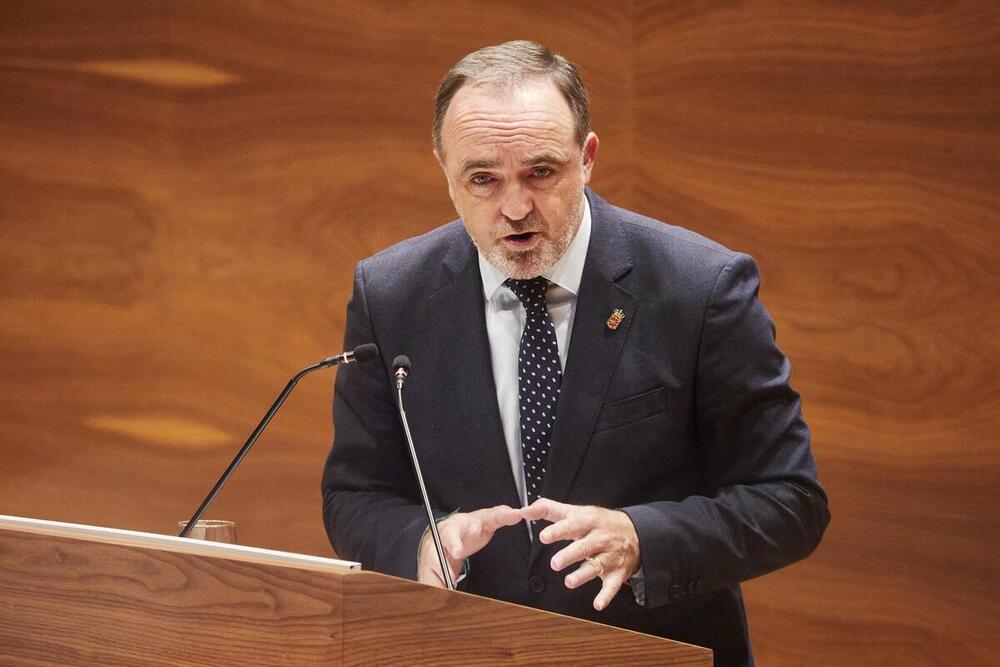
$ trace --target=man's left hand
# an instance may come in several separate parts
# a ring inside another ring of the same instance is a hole
[[[638,535],[629,516],[621,511],[591,506],[576,506],[541,498],[521,510],[523,518],[534,521],[545,520],[553,523],[539,533],[538,538],[544,545],[569,539],[573,542],[553,556],[550,563],[553,570],[560,571],[575,563],[584,562],[565,578],[565,585],[572,590],[597,577],[602,578],[602,587],[593,604],[596,610],[601,611],[607,606],[623,585],[637,570],[640,564]]]

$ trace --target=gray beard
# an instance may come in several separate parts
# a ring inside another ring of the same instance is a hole
[[[554,240],[543,237],[537,248],[524,251],[507,251],[499,243],[484,253],[470,233],[470,239],[487,261],[507,277],[517,279],[529,279],[540,275],[552,267],[563,256],[575,237],[582,220],[583,206],[582,194],[576,206],[571,210],[568,217],[576,221],[574,225],[567,224],[562,235]],[[509,223],[513,229],[523,228],[528,229],[536,228],[529,213],[529,217],[519,221],[510,221]]]

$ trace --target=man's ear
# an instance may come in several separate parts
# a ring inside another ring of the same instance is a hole
[[[590,181],[599,147],[599,139],[595,132],[589,132],[585,140],[582,152],[582,170],[583,184],[587,185]]]

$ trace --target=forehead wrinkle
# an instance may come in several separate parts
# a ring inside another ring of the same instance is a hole
[[[515,117],[505,115],[501,116],[491,116],[480,114],[469,114],[464,117],[454,119],[453,130],[460,133],[471,131],[496,132],[502,133],[529,128],[533,131],[560,136],[564,130],[572,130],[571,124],[560,123],[542,115],[534,116],[527,115]]]
[[[559,154],[565,153],[564,139],[560,133],[551,128],[536,130],[532,128],[517,127],[505,128],[501,130],[491,130],[479,127],[466,127],[460,129],[456,129],[453,135],[454,143],[458,145],[469,144],[482,146],[489,145],[498,147],[513,146],[521,144],[540,150],[547,150]]]
[[[555,124],[573,124],[573,118],[568,114],[564,115],[545,108],[521,108],[517,109],[509,108],[495,110],[487,109],[470,104],[460,105],[455,109],[453,116],[456,122],[479,119],[498,122],[545,121]]]
[[[477,132],[469,132],[456,137],[456,144],[507,146],[523,145],[549,149],[555,152],[563,152],[558,150],[560,142],[553,136],[540,136],[535,133],[525,132],[521,130],[515,130],[501,134],[492,133],[484,136]]]
[[[550,138],[554,141],[562,140],[564,134],[559,126],[549,123],[533,122],[523,123],[497,123],[476,122],[457,125],[453,128],[455,135],[460,137],[475,134],[495,135],[503,137],[519,134],[527,134]]]
[[[575,126],[570,118],[544,110],[502,111],[494,112],[475,107],[470,108],[458,108],[450,118],[446,117],[446,125],[451,125],[451,129],[459,133],[469,128],[478,128],[484,131],[494,131],[501,132],[515,128],[528,127],[541,131],[559,134],[564,130],[573,135]]]
[[[508,161],[521,165],[549,162],[564,164],[569,161],[567,152],[571,146],[575,146],[575,127],[568,113],[565,117],[546,108],[540,109],[484,108],[475,104],[457,104],[448,112],[443,129],[444,145],[451,145],[447,152],[457,151],[461,174],[473,169],[493,169]]]

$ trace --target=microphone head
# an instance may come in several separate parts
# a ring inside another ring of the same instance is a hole
[[[353,351],[354,361],[359,362],[365,362],[373,359],[378,356],[378,346],[372,343],[367,343],[355,347]]]
[[[398,355],[393,362],[393,371],[403,370],[408,373],[411,367],[411,363],[409,359],[406,355]]]

